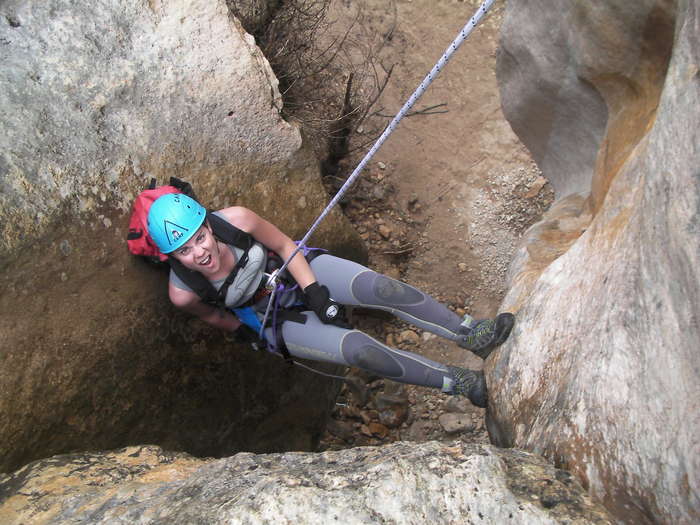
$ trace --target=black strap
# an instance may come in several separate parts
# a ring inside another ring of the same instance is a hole
[[[284,341],[281,328],[282,322],[289,321],[304,324],[306,323],[306,317],[299,310],[291,309],[284,309],[277,312],[275,316],[275,324],[273,328],[273,332],[275,336],[275,349],[283,356],[284,360],[290,364],[293,364],[294,359],[289,352]],[[272,326],[272,319],[267,320],[266,327]]]
[[[212,228],[214,235],[223,242],[237,247],[246,251],[253,245],[254,241],[252,235],[236,227],[221,217],[210,212],[207,212],[207,219]]]

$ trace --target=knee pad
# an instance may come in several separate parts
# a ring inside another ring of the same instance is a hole
[[[393,378],[398,378],[404,376],[404,370],[400,363],[392,354],[391,350],[362,332],[353,331],[345,336],[342,343],[341,350],[343,356],[345,360],[349,365],[374,372],[384,377]]]
[[[421,292],[406,284],[377,273],[372,271],[367,271],[357,276],[354,280],[352,286],[352,292],[359,302],[365,305],[372,306],[383,306],[416,305],[424,302],[424,296]]]

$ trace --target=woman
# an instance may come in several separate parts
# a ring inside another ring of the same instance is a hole
[[[333,321],[338,303],[386,310],[423,329],[451,340],[485,359],[493,349],[508,337],[514,322],[513,314],[500,314],[493,320],[475,320],[467,315],[461,318],[426,294],[406,284],[377,273],[359,264],[327,254],[319,255],[308,262],[300,251],[290,263],[287,269],[298,286],[281,294],[279,300],[284,311],[293,308],[302,312],[295,317],[289,316],[279,325],[279,332],[288,352],[294,357],[358,367],[395,381],[438,388],[449,394],[466,395],[475,406],[485,407],[487,402],[486,385],[482,372],[441,364],[412,353],[389,347],[361,332],[340,326]],[[183,275],[182,271],[170,273],[169,296],[174,305],[225,331],[234,332],[242,325],[241,318],[252,327],[263,318],[270,297],[263,293],[268,249],[286,260],[296,248],[295,243],[275,226],[248,209],[238,206],[223,209],[208,216],[206,210],[196,201],[182,194],[169,194],[159,197],[151,206],[148,216],[148,232],[162,253],[168,254],[174,265],[199,274],[217,290],[229,279],[229,286],[221,292],[224,309],[208,304],[178,274]],[[212,223],[222,220],[251,235],[254,242],[249,250],[225,242],[213,234]],[[267,326],[264,333],[267,340],[275,343],[272,327]],[[245,265],[233,274],[239,260],[246,260]]]

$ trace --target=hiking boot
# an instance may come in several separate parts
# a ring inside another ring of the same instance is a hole
[[[454,382],[451,390],[448,394],[466,396],[472,404],[478,407],[485,408],[487,404],[487,389],[484,375],[482,371],[476,371],[448,365],[447,367],[452,376]]]
[[[461,347],[471,351],[483,359],[487,358],[495,347],[503,343],[508,337],[514,324],[514,315],[510,313],[501,313],[494,319],[480,320],[472,321],[468,327],[463,325],[460,329],[460,334],[456,340],[457,344]]]

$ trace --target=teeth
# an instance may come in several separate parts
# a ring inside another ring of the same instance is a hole
[[[211,256],[207,256],[205,259],[200,262],[200,265],[205,265],[209,263],[211,259]]]

